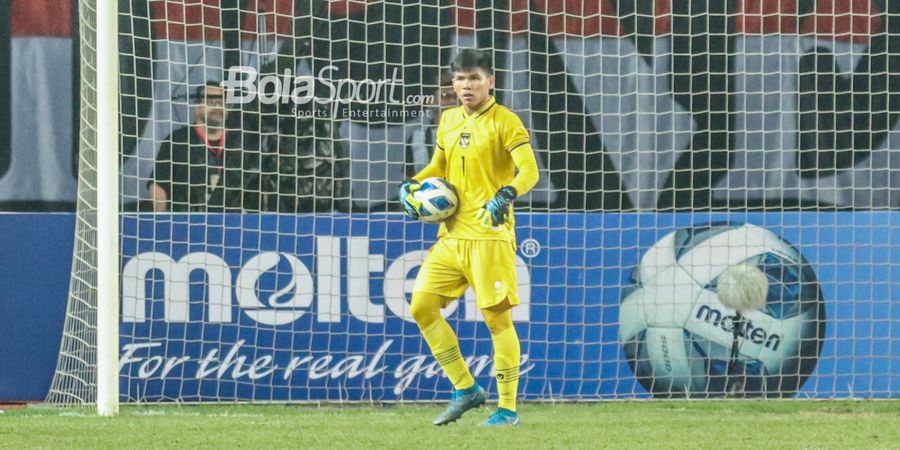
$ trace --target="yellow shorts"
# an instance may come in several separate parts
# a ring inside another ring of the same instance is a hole
[[[496,240],[469,240],[449,238],[442,238],[432,247],[419,270],[414,287],[413,292],[425,292],[457,299],[465,293],[467,287],[471,286],[475,292],[477,308],[482,309],[492,307],[508,298],[510,305],[517,305],[519,301],[517,286],[515,248],[511,242]]]

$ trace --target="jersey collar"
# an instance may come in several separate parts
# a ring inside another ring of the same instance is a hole
[[[488,101],[478,110],[470,115],[466,115],[467,118],[478,118],[482,116],[486,112],[496,104],[496,101],[494,97],[490,96]],[[465,110],[463,110],[463,111],[465,115]]]

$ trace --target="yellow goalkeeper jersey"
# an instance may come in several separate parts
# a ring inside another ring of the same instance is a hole
[[[443,177],[455,186],[460,200],[456,214],[440,226],[438,237],[446,237],[476,240],[501,240],[515,243],[515,221],[512,213],[505,225],[484,229],[476,218],[477,213],[492,199],[500,188],[509,185],[515,188],[519,196],[525,195],[538,181],[538,171],[528,132],[517,115],[501,105],[492,97],[481,109],[469,115],[462,106],[448,109],[442,112],[436,136],[437,147],[429,165],[414,177],[418,182],[433,176]]]

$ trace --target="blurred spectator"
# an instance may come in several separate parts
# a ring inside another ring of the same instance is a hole
[[[273,196],[267,196],[265,210],[285,213],[349,211],[349,164],[345,149],[337,137],[330,120],[310,114],[300,116],[285,117],[278,121],[276,135],[267,139],[263,145],[263,167],[266,174],[264,182],[265,191],[277,193]]]
[[[153,177],[147,185],[155,212],[210,212],[256,210],[259,204],[259,191],[244,189],[249,184],[258,180],[257,159],[251,145],[247,145],[244,134],[237,130],[227,130],[225,126],[228,114],[224,104],[223,90],[214,80],[200,87],[192,98],[194,113],[194,123],[174,131],[165,141],[157,154]]]

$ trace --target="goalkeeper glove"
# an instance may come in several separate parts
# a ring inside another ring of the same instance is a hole
[[[511,186],[505,186],[498,191],[493,199],[485,205],[483,209],[478,212],[477,218],[481,223],[483,227],[496,226],[507,223],[511,205],[517,196],[517,192],[515,188]]]
[[[419,219],[419,209],[421,206],[421,202],[414,197],[413,193],[421,189],[421,184],[415,180],[410,178],[402,182],[399,188],[399,198],[406,215],[414,219]]]

